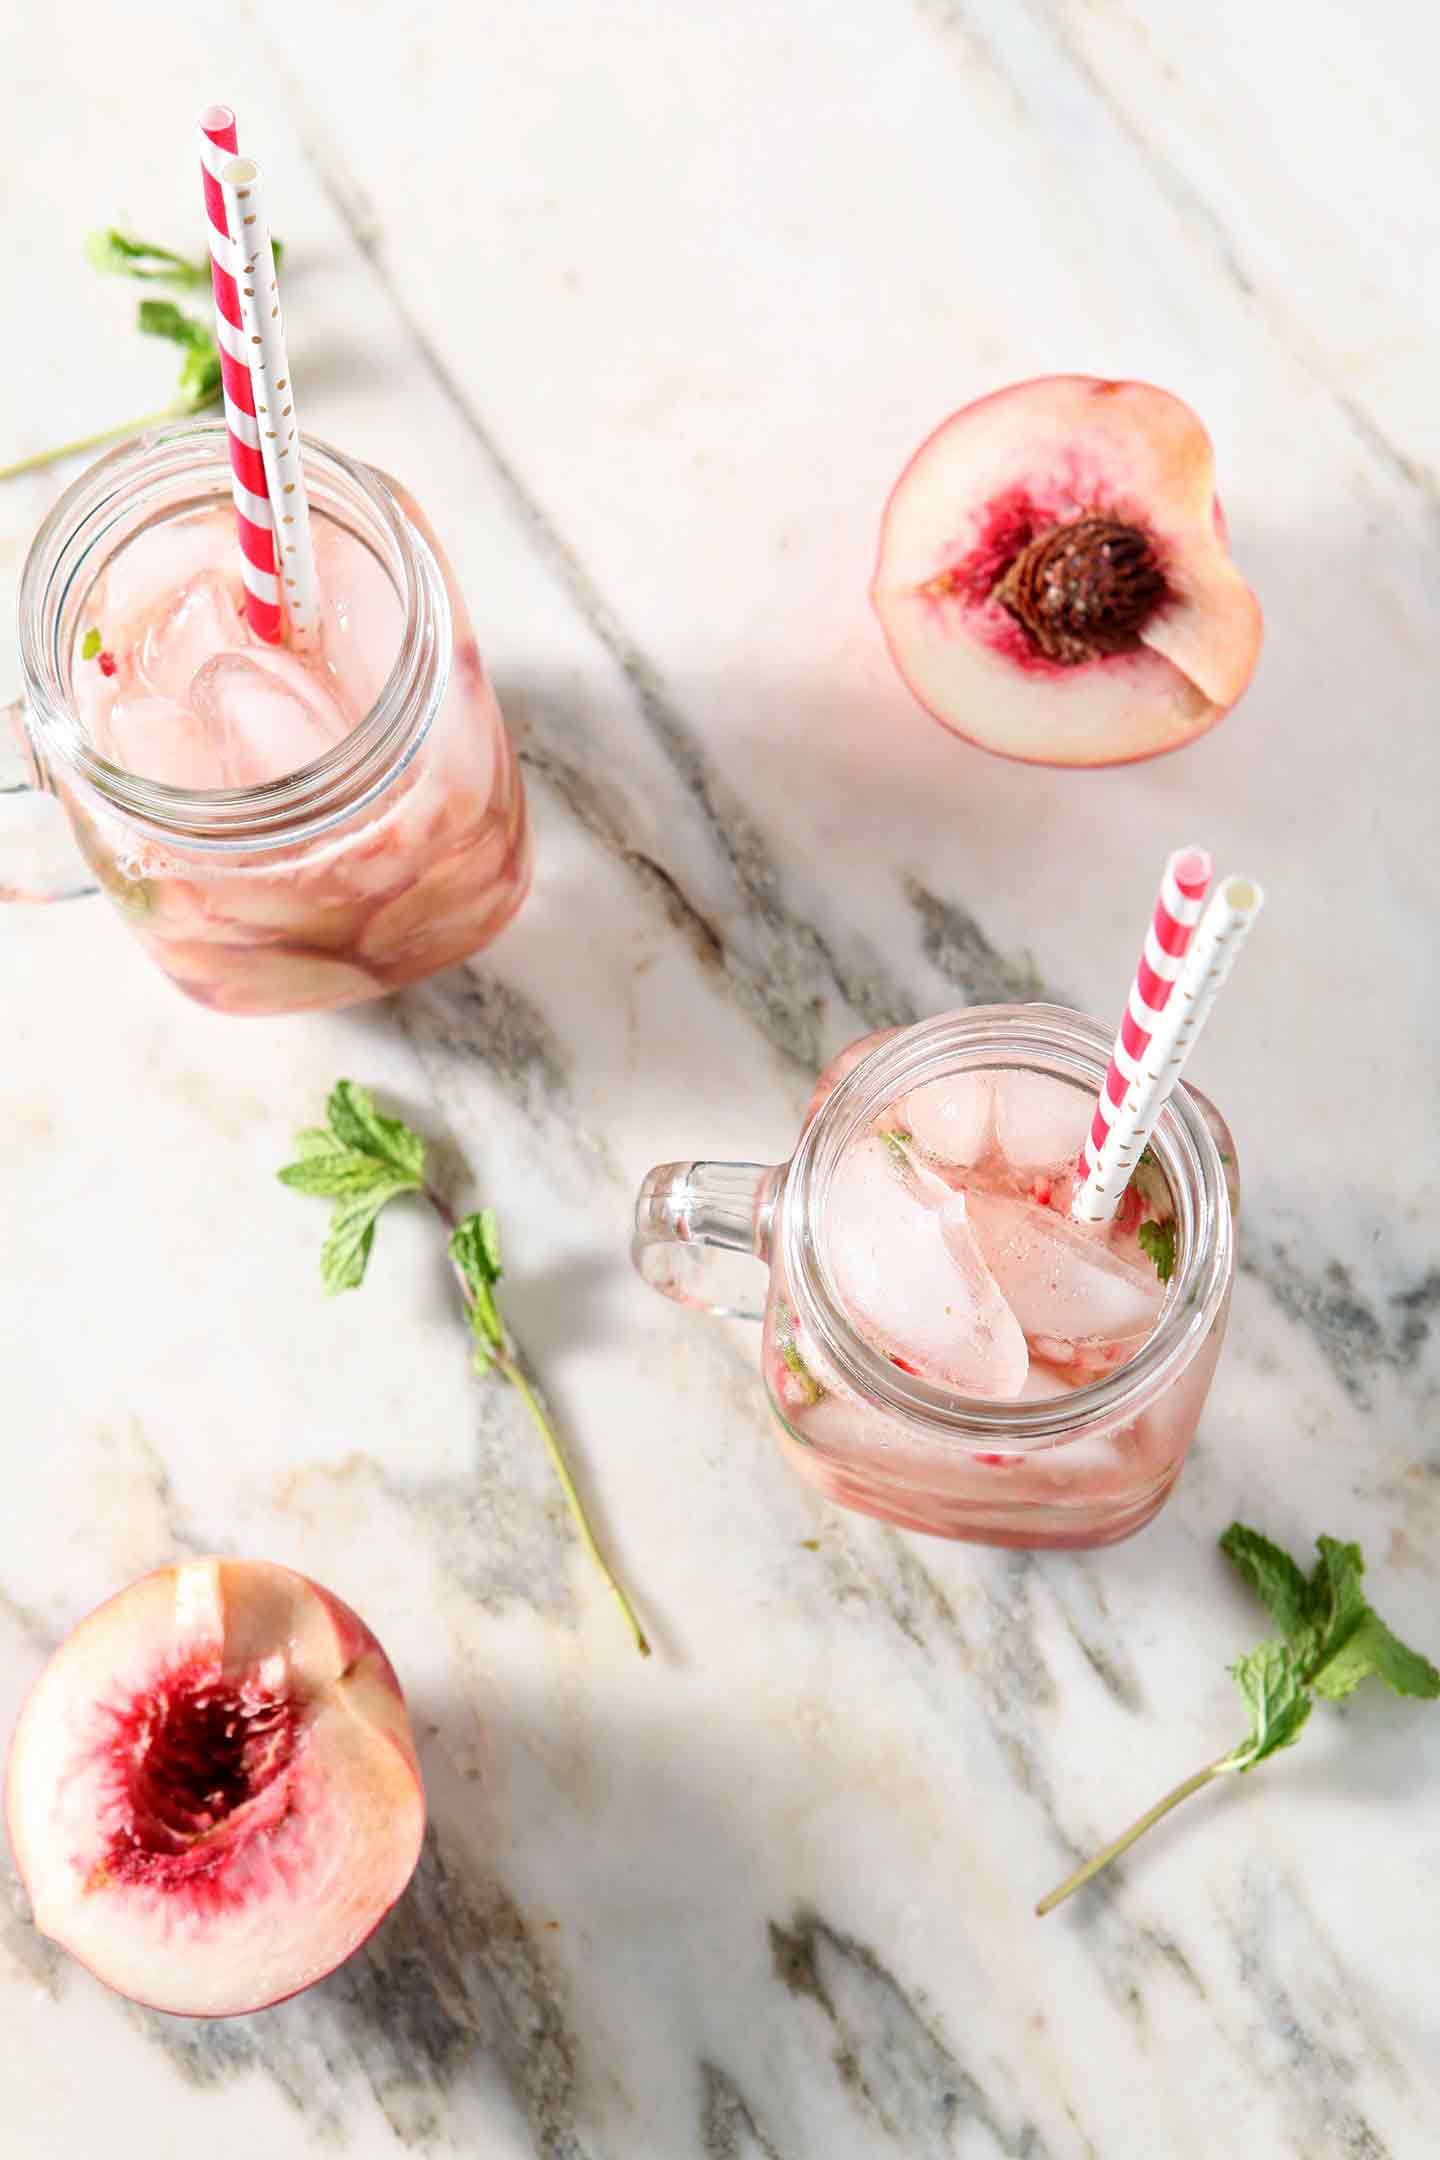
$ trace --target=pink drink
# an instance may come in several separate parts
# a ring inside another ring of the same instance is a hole
[[[339,1005],[377,996],[467,956],[507,922],[528,888],[529,860],[523,801],[508,741],[458,594],[448,585],[454,638],[444,695],[414,754],[397,760],[393,777],[300,841],[210,849],[110,818],[92,793],[61,787],[87,860],[160,966],[189,996],[228,1013],[270,1013]],[[71,674],[76,719],[93,750],[125,772],[202,799],[213,790],[258,790],[333,756],[380,703],[411,628],[391,574],[358,534],[322,512],[312,520],[321,600],[319,638],[306,654],[259,643],[245,620],[232,511],[221,503],[180,511],[143,526],[108,559],[76,619]],[[394,490],[403,514],[434,545],[414,504]]]
[[[1224,1305],[1168,1385],[1126,1396],[1124,1377],[1159,1330],[1182,1284],[1183,1241],[1166,1280],[1149,1248],[1177,1238],[1176,1204],[1158,1161],[1147,1151],[1115,1223],[1096,1229],[1070,1220],[1077,1157],[1093,1108],[1093,1091],[1046,1071],[970,1065],[877,1103],[846,1135],[814,1205],[813,1236],[842,1325],[898,1374],[993,1419],[994,1443],[972,1432],[954,1443],[882,1398],[802,1321],[775,1253],[763,1359],[769,1392],[793,1465],[834,1499],[910,1527],[1002,1544],[1094,1545],[1130,1533],[1157,1511],[1177,1475],[1210,1383],[1223,1332]],[[823,1076],[810,1110],[815,1120],[843,1076],[886,1037],[855,1044]],[[1063,1429],[1043,1430],[1044,1408],[1074,1409]],[[1203,1115],[1230,1155],[1228,1136],[1207,1105]],[[1079,1393],[1115,1378],[1109,1393]]]
[[[1006,1070],[962,1073],[922,1085],[848,1143],[832,1181],[826,1223],[831,1266],[851,1323],[900,1369],[962,1393],[1003,1401],[1055,1396],[1128,1361],[1154,1332],[1166,1289],[1138,1235],[1142,1217],[1160,1227],[1173,1221],[1173,1204],[1159,1171],[1143,1170],[1116,1222],[1097,1231],[1070,1221],[1075,1159],[1085,1126],[1088,1105],[1075,1089],[1047,1075]]]
[[[80,640],[100,647],[90,660],[77,655],[73,666],[78,715],[95,748],[118,767],[187,791],[246,787],[283,778],[337,747],[377,701],[398,651],[404,622],[399,598],[379,562],[357,538],[326,520],[317,520],[314,539],[321,584],[320,630],[311,653],[301,654],[259,640],[246,619],[232,513],[220,506],[194,510],[143,530],[107,566],[89,595]]]

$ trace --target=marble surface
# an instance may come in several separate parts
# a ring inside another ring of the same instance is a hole
[[[1259,9],[1243,0],[792,0],[792,5],[250,6],[15,11],[0,38],[10,321],[1,459],[163,398],[170,360],[127,330],[133,295],[91,277],[79,241],[103,217],[199,245],[188,123],[203,100],[233,98],[289,248],[291,353],[311,429],[405,475],[449,544],[524,756],[540,844],[535,897],[491,954],[376,1011],[278,1024],[218,1020],[176,998],[98,902],[0,920],[3,1419],[0,1730],[57,1637],[115,1585],[177,1553],[234,1549],[300,1564],[356,1603],[391,1649],[415,1708],[434,1823],[419,1881],[371,1948],[303,2000],[237,2023],[189,2024],[127,2007],[37,1937],[12,1874],[0,1912],[0,2146],[21,2156],[541,2154],[548,2160],[825,2160],[1176,2155],[1420,2156],[1434,2150],[1440,2033],[1435,1920],[1440,1713],[1367,1693],[1316,1718],[1300,1749],[1176,1817],[1110,1883],[1041,1925],[1032,1899],[1162,1788],[1239,1737],[1227,1665],[1261,1630],[1214,1545],[1236,1513],[1301,1549],[1320,1530],[1361,1538],[1396,1627],[1440,1648],[1440,1447],[1436,1435],[1433,941],[1440,422],[1431,358],[1440,306],[1433,83],[1406,0]],[[762,1413],[753,1335],[671,1309],[629,1274],[629,1196],[650,1162],[690,1154],[783,1156],[817,1064],[861,1029],[1042,984],[1101,1013],[1115,1009],[1157,862],[1190,837],[1266,881],[1271,905],[1196,1066],[1236,1127],[1248,1182],[1245,1256],[1223,1369],[1178,1495],[1139,1540],[1098,1557],[1006,1556],[899,1535],[821,1505],[780,1464]],[[929,724],[894,679],[864,599],[880,503],[910,448],[952,406],[1009,378],[1059,367],[1152,377],[1188,396],[1213,429],[1237,556],[1265,600],[1269,643],[1244,708],[1182,756],[1109,774],[1050,774],[984,759]],[[470,1379],[429,1225],[395,1211],[359,1296],[321,1298],[318,1213],[271,1176],[339,1073],[365,1078],[443,1144],[456,1193],[495,1204],[508,1234],[510,1307],[657,1643],[642,1665],[583,1559],[518,1403]],[[57,475],[0,489],[0,579],[8,595]]]

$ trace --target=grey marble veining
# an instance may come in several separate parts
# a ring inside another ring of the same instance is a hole
[[[1398,0],[1284,23],[1285,11],[1035,0],[583,10],[251,8],[224,23],[81,6],[4,31],[0,97],[13,154],[12,283],[45,331],[12,355],[14,452],[156,402],[155,350],[122,332],[132,296],[89,281],[75,237],[108,214],[177,241],[193,230],[188,120],[204,99],[231,97],[266,154],[306,425],[407,479],[447,543],[519,744],[538,829],[536,893],[491,952],[379,1010],[287,1023],[226,1023],[178,1001],[103,911],[79,904],[0,919],[5,1508],[0,1526],[0,1725],[62,1632],[121,1581],[180,1552],[262,1552],[329,1581],[371,1619],[407,1684],[432,1818],[415,1886],[368,1948],[310,1994],[253,2019],[197,2025],[124,2006],[38,1937],[8,1865],[0,1883],[0,2148],[31,2157],[484,2154],[487,2160],[1121,2160],[1235,2150],[1312,2160],[1423,2160],[1440,2119],[1433,1901],[1440,1715],[1377,1695],[1318,1712],[1299,1749],[1183,1809],[1083,1900],[1038,1924],[1034,1897],[1242,1728],[1227,1666],[1264,1628],[1214,1546],[1236,1514],[1303,1550],[1321,1529],[1364,1541],[1378,1604],[1406,1635],[1440,1650],[1440,1483],[1433,966],[1439,431],[1431,381],[1440,208],[1423,32]],[[1245,1243],[1224,1365],[1180,1488],[1140,1539],[1096,1556],[1004,1555],[920,1540],[827,1508],[777,1460],[748,1334],[665,1306],[627,1268],[629,1196],[649,1163],[690,1154],[781,1159],[818,1066],[855,1034],[957,1004],[1037,996],[1113,1010],[1159,860],[1192,835],[1267,883],[1269,908],[1198,1061],[1240,1140]],[[952,406],[1009,378],[1070,366],[1152,377],[1189,397],[1213,429],[1234,548],[1268,609],[1266,658],[1244,707],[1183,756],[1108,774],[1057,774],[985,760],[931,726],[896,682],[864,603],[880,503],[913,444]],[[364,1078],[428,1134],[446,1191],[501,1213],[510,1313],[657,1648],[642,1666],[589,1572],[519,1403],[470,1376],[437,1240],[419,1212],[390,1211],[363,1292],[326,1302],[315,1274],[322,1215],[271,1176],[338,1073]],[[58,474],[0,492],[0,582],[9,590]]]

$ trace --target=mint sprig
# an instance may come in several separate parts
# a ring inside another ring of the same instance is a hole
[[[366,1273],[379,1215],[394,1198],[420,1192],[449,1231],[448,1251],[472,1328],[476,1371],[496,1371],[518,1392],[539,1432],[586,1549],[619,1604],[640,1653],[648,1657],[651,1649],[637,1616],[597,1542],[570,1469],[538,1389],[520,1357],[501,1314],[495,1292],[502,1275],[497,1216],[488,1208],[457,1221],[447,1199],[426,1180],[426,1146],[421,1136],[401,1120],[381,1115],[368,1089],[344,1079],[336,1084],[327,1101],[327,1125],[301,1130],[296,1137],[297,1159],[277,1172],[281,1182],[296,1191],[332,1198],[335,1204],[321,1259],[322,1280],[328,1293],[360,1287]]]
[[[150,426],[202,412],[220,401],[222,385],[219,349],[208,311],[199,318],[188,314],[171,301],[145,297],[138,305],[136,326],[144,334],[168,339],[182,348],[176,396],[163,408],[38,452],[0,468],[0,481],[42,468],[69,456],[79,455]],[[116,226],[90,233],[85,249],[92,266],[105,274],[123,275],[147,283],[164,282],[181,291],[209,291],[209,262],[183,256],[157,244],[145,242]],[[273,243],[277,267],[283,251],[278,241]]]
[[[1401,1642],[1372,1608],[1363,1591],[1364,1560],[1359,1545],[1321,1536],[1317,1541],[1319,1560],[1308,1578],[1289,1554],[1254,1530],[1236,1522],[1221,1537],[1220,1546],[1250,1584],[1282,1632],[1262,1643],[1231,1667],[1250,1713],[1251,1733],[1233,1749],[1186,1779],[1037,1905],[1037,1915],[1046,1915],[1118,1856],[1179,1803],[1227,1772],[1246,1772],[1299,1739],[1317,1697],[1340,1701],[1369,1677],[1379,1678],[1397,1694],[1423,1699],[1440,1698],[1440,1672],[1426,1657]]]

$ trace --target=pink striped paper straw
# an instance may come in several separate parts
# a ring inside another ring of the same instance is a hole
[[[214,105],[203,108],[198,121],[203,188],[209,225],[212,282],[236,516],[249,623],[260,639],[278,644],[283,635],[273,522],[244,336],[233,249],[219,177],[220,166],[239,149],[234,113],[228,106]]]
[[[1081,1215],[1080,1220],[1109,1220],[1129,1184],[1134,1165],[1181,1076],[1185,1064],[1263,904],[1263,890],[1253,878],[1232,875],[1223,880],[1210,899],[1193,934],[1167,1000],[1120,1109],[1108,1131],[1091,1179],[1085,1180],[1091,1204],[1103,1210],[1099,1215]]]
[[[1083,1151],[1085,1171],[1070,1204],[1072,1216],[1081,1222],[1104,1223],[1113,1219],[1144,1141],[1136,1136],[1137,1114],[1142,1108],[1142,1079],[1152,1044],[1164,1027],[1164,1016],[1200,914],[1212,872],[1211,856],[1198,847],[1177,850],[1166,863],[1160,890]]]

